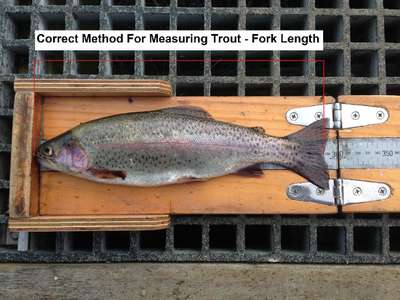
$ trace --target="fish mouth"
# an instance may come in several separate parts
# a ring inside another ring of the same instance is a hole
[[[40,171],[48,171],[55,170],[54,164],[55,166],[55,162],[52,158],[48,157],[45,156],[39,153],[38,152],[35,156],[40,168]]]

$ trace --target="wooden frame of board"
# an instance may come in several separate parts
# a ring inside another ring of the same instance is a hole
[[[321,97],[310,96],[296,97],[184,97],[172,96],[171,87],[167,82],[153,80],[18,80],[15,83],[15,96],[12,143],[10,186],[10,210],[9,229],[19,231],[68,231],[91,230],[145,230],[166,228],[170,222],[170,215],[180,214],[329,214],[337,212],[337,207],[290,200],[286,194],[287,186],[292,183],[306,181],[289,170],[269,170],[262,178],[247,178],[234,175],[230,175],[203,182],[199,182],[150,188],[131,187],[99,184],[56,172],[40,172],[34,156],[41,139],[49,139],[82,122],[119,113],[150,110],[180,105],[193,105],[202,107],[217,119],[248,126],[263,126],[270,135],[285,136],[302,128],[288,124],[285,115],[288,110],[295,107],[321,104]],[[327,103],[333,102],[333,98],[327,97]],[[332,172],[330,176],[335,177],[336,172]]]

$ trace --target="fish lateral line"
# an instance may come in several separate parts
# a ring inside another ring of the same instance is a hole
[[[189,148],[200,146],[211,147],[221,148],[240,149],[254,149],[248,145],[238,145],[226,144],[204,143],[193,142],[163,141],[158,141],[156,142],[139,142],[129,143],[121,144],[123,143],[113,144],[97,144],[96,147],[103,149],[116,149],[114,148],[123,149],[139,149],[144,147],[142,146],[151,146],[164,145],[177,146],[175,145],[182,146],[186,146]]]

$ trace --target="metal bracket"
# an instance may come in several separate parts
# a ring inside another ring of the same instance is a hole
[[[329,182],[329,190],[324,190],[309,182],[296,183],[288,186],[287,195],[290,199],[295,200],[318,203],[328,205],[346,205],[385,200],[391,196],[391,190],[390,186],[384,183],[346,179],[331,179]]]
[[[332,103],[334,104],[318,105],[306,107],[301,107],[290,109],[286,114],[286,119],[290,124],[307,126],[315,121],[320,119],[324,116],[330,120],[327,123],[327,128],[334,129],[345,129],[370,125],[380,124],[386,122],[389,117],[389,113],[385,108],[379,107],[341,103]]]
[[[19,251],[28,251],[29,247],[29,232],[19,232],[18,238],[17,249]]]

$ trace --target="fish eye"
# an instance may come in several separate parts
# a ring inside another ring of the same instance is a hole
[[[53,150],[50,146],[46,146],[43,151],[45,155],[50,156],[52,156],[53,152]]]

